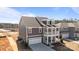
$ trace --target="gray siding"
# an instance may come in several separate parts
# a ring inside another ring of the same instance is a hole
[[[73,27],[69,27],[69,38],[72,39],[74,38],[75,28]]]
[[[24,38],[22,39],[26,38],[26,26],[28,30],[28,27],[41,27],[39,23],[36,21],[35,17],[32,17],[22,16],[20,21],[19,24],[19,38]],[[35,30],[37,29],[33,30],[33,34],[38,34],[36,33],[38,32],[34,33],[34,32],[38,30]],[[28,34],[28,33],[27,32],[27,34]]]
[[[21,39],[25,39],[26,37],[26,27],[22,26],[20,26],[19,29],[19,36]]]

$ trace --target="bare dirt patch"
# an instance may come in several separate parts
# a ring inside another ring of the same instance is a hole
[[[65,41],[64,39],[65,46],[75,51],[79,51],[79,44],[72,41]]]
[[[0,51],[13,51],[12,47],[11,47],[9,42],[7,38],[0,38]]]

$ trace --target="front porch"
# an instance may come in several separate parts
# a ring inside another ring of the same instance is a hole
[[[60,42],[59,35],[59,28],[57,27],[49,27],[45,26],[47,27],[43,27],[43,37],[42,41],[44,44],[52,46],[53,42],[54,43]]]
[[[55,37],[57,36],[44,36],[43,39],[42,43],[46,44],[47,45],[52,46],[52,44],[60,42],[60,40],[61,39],[57,38],[59,36]]]

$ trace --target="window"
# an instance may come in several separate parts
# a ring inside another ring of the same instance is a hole
[[[54,36],[52,41],[55,42],[55,38]]]
[[[47,21],[47,25],[50,25],[50,21]]]
[[[53,29],[53,34],[55,34],[55,29]]]
[[[48,37],[48,41],[51,42],[51,37]]]
[[[32,32],[32,28],[29,28],[28,31],[30,35]]]
[[[56,31],[58,31],[58,28],[56,28]]]
[[[44,24],[46,24],[46,21],[43,21]]]
[[[48,28],[48,32],[51,32],[51,28]]]
[[[39,28],[39,33],[42,33],[42,28]]]

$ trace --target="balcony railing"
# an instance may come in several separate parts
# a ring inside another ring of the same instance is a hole
[[[55,35],[59,33],[57,32],[53,32],[55,33],[49,32],[44,32],[44,35]]]

